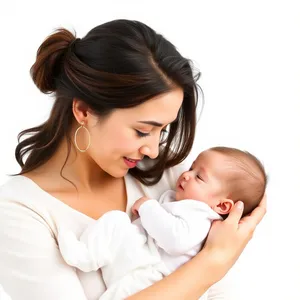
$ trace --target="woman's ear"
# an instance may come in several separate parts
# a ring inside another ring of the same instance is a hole
[[[79,124],[83,124],[81,123],[84,122],[84,125],[90,127],[88,126],[94,127],[92,126],[96,125],[99,120],[99,118],[94,115],[88,105],[81,100],[74,98],[73,100],[73,104],[72,109],[74,117]]]
[[[74,98],[72,108],[74,116],[77,122],[80,124],[84,121],[85,123],[86,121],[88,110],[88,106],[82,101],[76,98]]]
[[[214,211],[221,215],[224,215],[229,213],[234,205],[234,204],[233,200],[225,198],[226,199],[221,199],[219,203],[213,208]]]

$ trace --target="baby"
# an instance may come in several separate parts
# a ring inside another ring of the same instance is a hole
[[[175,191],[167,191],[157,200],[143,197],[136,201],[132,209],[134,214],[140,217],[132,223],[126,213],[119,211],[111,211],[106,213],[83,233],[79,241],[73,233],[61,231],[58,237],[61,254],[67,263],[87,272],[101,268],[107,290],[99,299],[125,299],[129,296],[147,287],[171,273],[198,253],[202,247],[211,225],[212,221],[225,218],[228,214],[236,201],[241,200],[244,204],[244,215],[250,213],[261,201],[265,192],[267,178],[262,164],[251,154],[234,148],[214,147],[200,153],[189,170],[183,173],[178,179]]]
[[[244,202],[244,211],[243,215],[249,214],[261,201],[265,191],[267,180],[264,168],[259,160],[251,154],[234,148],[222,147],[214,147],[200,153],[189,170],[183,173],[179,178],[174,193],[170,191],[166,193],[173,198],[170,200],[160,199],[159,202],[179,201],[189,199],[200,201],[207,204],[211,209],[221,216],[226,217],[236,202],[240,200]],[[137,214],[142,204],[150,200],[148,197],[143,197],[136,201],[132,209],[134,214]]]

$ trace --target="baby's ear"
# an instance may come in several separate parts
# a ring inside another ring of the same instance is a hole
[[[234,204],[233,200],[226,198],[222,199],[221,199],[219,203],[213,208],[214,211],[221,215],[223,215],[228,214],[231,210],[233,208]]]

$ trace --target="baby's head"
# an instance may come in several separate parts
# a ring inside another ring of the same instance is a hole
[[[184,172],[178,179],[176,187],[176,200],[191,199],[198,200],[206,203],[216,212],[221,215],[226,216],[230,211],[235,203],[239,200],[243,201],[244,205],[244,215],[249,213],[259,204],[263,197],[265,192],[267,181],[267,177],[264,168],[259,160],[251,154],[234,148],[222,147],[214,147],[202,152],[193,163],[189,171]]]

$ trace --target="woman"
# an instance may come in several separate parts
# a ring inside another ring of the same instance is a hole
[[[105,289],[100,272],[83,273],[70,267],[62,260],[57,243],[57,235],[60,228],[68,228],[80,235],[83,230],[107,211],[116,209],[129,212],[134,201],[144,195],[155,198],[164,191],[173,187],[181,169],[180,164],[190,152],[195,134],[197,94],[196,76],[194,77],[188,60],[182,57],[171,43],[143,23],[125,20],[116,20],[93,28],[83,39],[77,39],[67,30],[61,29],[49,36],[38,49],[36,61],[31,69],[32,78],[39,89],[44,93],[55,93],[55,102],[49,118],[44,124],[21,132],[20,137],[28,133],[31,135],[20,141],[16,149],[16,158],[22,169],[19,175],[12,178],[0,189],[0,282],[12,299],[49,300],[83,300],[98,299]],[[264,202],[249,216],[240,220],[244,206],[239,202],[225,222],[217,222],[213,225],[204,248],[197,256],[169,276],[131,297],[129,299],[196,299],[224,276],[238,258],[265,212]],[[217,299],[219,292],[212,287],[208,299]]]

